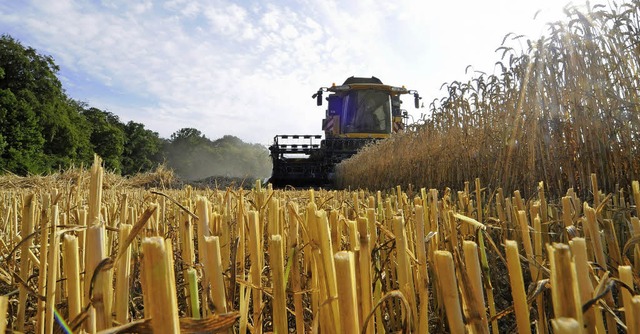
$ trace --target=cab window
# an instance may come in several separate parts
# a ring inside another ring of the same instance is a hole
[[[341,123],[342,128],[345,133],[389,133],[391,125],[390,112],[390,98],[388,93],[376,90],[360,90],[353,91],[344,97],[343,102],[343,106],[344,116]]]

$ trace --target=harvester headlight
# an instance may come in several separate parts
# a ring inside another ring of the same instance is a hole
[[[332,87],[332,90],[335,91],[346,91],[350,90],[350,86],[348,85],[342,85],[340,86],[336,86]]]
[[[405,93],[409,92],[407,90],[404,86],[402,87],[391,87],[391,91],[393,92],[400,93]]]

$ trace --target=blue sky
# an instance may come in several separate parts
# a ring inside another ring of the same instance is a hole
[[[544,33],[546,22],[564,19],[562,8],[568,4],[560,0],[506,0],[378,1],[296,0],[274,1],[176,0],[105,0],[101,1],[49,0],[16,1],[6,0],[0,2],[0,33],[8,34],[43,54],[51,55],[60,67],[59,76],[68,95],[72,98],[118,115],[123,122],[137,121],[166,138],[181,128],[194,127],[213,140],[229,133],[246,141],[268,145],[275,134],[320,134],[324,108],[316,106],[311,96],[319,87],[341,82],[349,76],[376,76],[386,83],[418,90],[426,102],[445,95],[438,90],[444,82],[467,79],[466,66],[490,73],[501,55],[495,53],[505,34],[512,32],[534,38]],[[416,120],[427,109],[414,109],[408,97],[404,106]],[[575,0],[572,5],[583,6],[584,2]]]

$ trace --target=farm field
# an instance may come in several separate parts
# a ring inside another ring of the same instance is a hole
[[[274,189],[259,182],[211,179],[201,184],[177,183],[166,169],[126,178],[104,171],[108,161],[96,156],[90,169],[73,168],[46,176],[0,175],[0,333],[197,333],[202,332],[245,333],[640,333],[640,120],[639,114],[640,2],[632,1],[612,8],[594,7],[587,14],[567,9],[568,20],[549,25],[549,36],[533,41],[509,33],[498,50],[502,55],[494,74],[476,73],[472,79],[444,84],[449,95],[429,103],[429,115],[387,140],[371,146],[336,167],[340,190],[306,189]]]
[[[484,188],[478,179],[458,191],[429,189],[392,189],[387,192],[304,190],[272,190],[257,183],[251,191],[233,187],[214,189],[170,189],[134,187],[103,171],[98,156],[91,170],[34,179],[18,187],[4,186],[1,192],[0,251],[0,324],[15,332],[178,332],[200,332],[206,330],[242,333],[281,332],[381,332],[563,333],[582,328],[591,333],[636,330],[640,301],[635,289],[640,259],[639,187],[635,181],[631,189],[605,194],[598,187],[595,175],[591,177],[593,198],[581,198],[570,188],[559,201],[547,200],[548,187],[538,182],[538,192],[526,199],[517,190],[510,194]]]

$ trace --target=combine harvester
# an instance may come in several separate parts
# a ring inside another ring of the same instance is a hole
[[[328,107],[321,126],[325,133],[323,140],[321,135],[277,135],[269,148],[273,166],[272,176],[269,181],[275,187],[319,187],[332,188],[334,181],[334,171],[336,164],[350,157],[367,144],[372,142],[390,137],[392,133],[404,130],[407,112],[401,109],[400,95],[413,94],[415,107],[418,109],[420,97],[417,91],[383,84],[378,78],[349,77],[341,86],[322,87],[313,95],[319,107],[323,104],[323,92],[330,92],[327,98]]]

